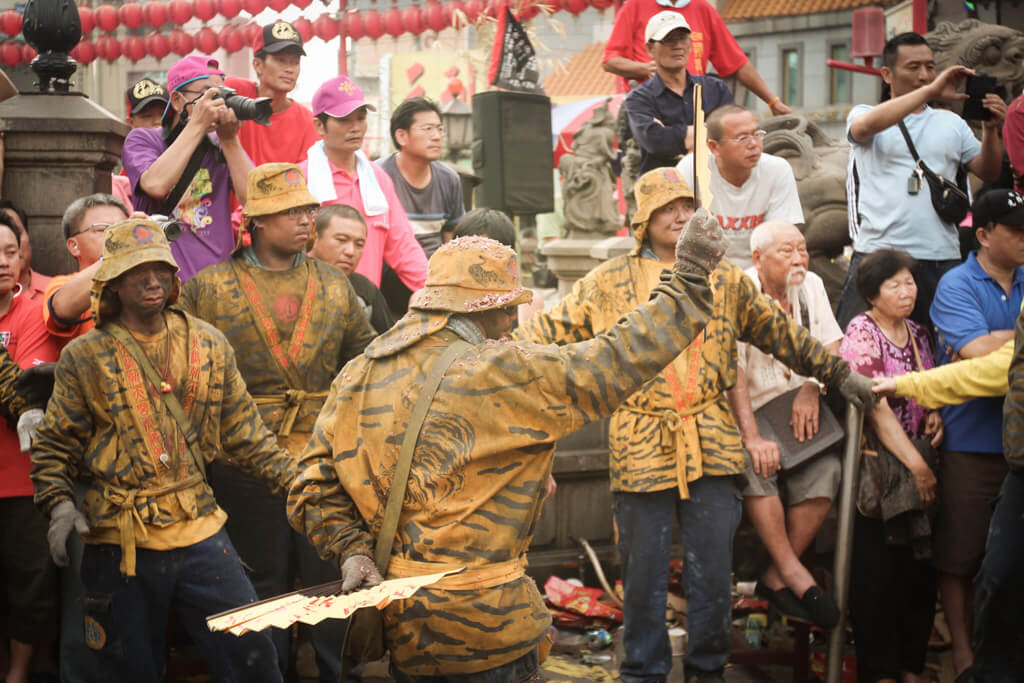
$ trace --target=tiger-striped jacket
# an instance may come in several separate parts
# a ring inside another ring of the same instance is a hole
[[[493,340],[472,347],[453,363],[432,402],[418,439],[390,565],[424,562],[423,570],[453,565],[480,568],[521,558],[530,544],[552,459],[554,441],[606,415],[681,352],[703,328],[711,313],[711,294],[703,277],[667,275],[654,297],[616,326],[586,342],[561,347]],[[341,370],[319,417],[312,438],[300,460],[301,475],[290,490],[288,505],[292,526],[308,535],[323,557],[341,562],[355,554],[373,555],[373,537],[379,530],[401,443],[415,401],[431,365],[456,336],[445,327],[449,313],[412,311]],[[549,627],[550,616],[533,581],[523,576],[494,585],[454,591],[429,586],[410,598],[390,604],[383,612],[393,665],[405,674],[434,676],[475,673],[511,662],[534,649]]]
[[[119,343],[101,328],[90,331],[64,347],[56,368],[54,390],[31,450],[36,505],[46,514],[62,500],[74,500],[73,480],[84,480],[87,486],[82,509],[92,529],[118,528],[124,505],[131,501],[133,524],[163,527],[211,514],[219,509],[209,485],[202,479],[194,459],[172,452],[169,466],[151,456],[132,400],[145,401],[151,414],[166,422],[167,409],[155,390],[133,392],[130,373],[124,372]],[[219,456],[229,455],[234,463],[260,476],[279,490],[286,488],[296,473],[294,459],[277,446],[276,439],[263,424],[236,365],[234,353],[222,334],[206,322],[170,308],[165,315],[178,316],[188,325],[189,378],[174,377],[174,389],[195,433],[202,456],[208,462]],[[194,485],[159,495],[138,495],[138,491],[166,489],[188,479],[199,479]],[[167,435],[173,451],[177,429]]]
[[[656,377],[628,399],[611,417],[609,450],[611,486],[614,491],[651,492],[678,487],[681,497],[688,498],[688,483],[707,475],[731,475],[744,471],[742,441],[724,392],[735,384],[737,369],[737,340],[750,343],[805,376],[813,376],[836,388],[850,371],[846,362],[831,354],[769,298],[759,293],[751,278],[725,258],[711,275],[715,314],[700,337]],[[626,255],[606,261],[575,283],[572,292],[551,309],[537,315],[515,333],[517,338],[539,343],[570,343],[590,338],[616,324],[622,316],[647,299],[664,263],[648,258]]]

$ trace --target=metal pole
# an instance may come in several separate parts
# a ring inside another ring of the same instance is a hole
[[[845,645],[846,619],[848,604],[851,556],[853,545],[853,527],[856,504],[856,487],[859,472],[861,435],[863,424],[863,413],[848,403],[846,413],[846,437],[838,511],[838,530],[833,572],[835,599],[840,618],[830,634],[825,683],[841,683]]]

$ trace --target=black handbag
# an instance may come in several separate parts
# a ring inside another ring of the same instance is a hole
[[[937,214],[943,221],[958,225],[966,216],[970,208],[970,200],[965,190],[956,184],[931,170],[919,156],[906,128],[905,124],[901,121],[898,125],[919,171],[928,185],[933,206]]]

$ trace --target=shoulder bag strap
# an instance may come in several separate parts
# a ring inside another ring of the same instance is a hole
[[[375,552],[375,563],[382,575],[386,576],[409,476],[413,454],[426,414],[444,375],[455,359],[472,344],[460,339],[453,342],[432,366],[411,413],[409,423],[403,438],[395,471],[385,508],[381,529],[376,541]]]
[[[191,155],[183,173],[156,213],[167,216],[171,216],[171,212],[175,209],[185,191],[198,171],[209,148],[212,144],[207,136],[206,135]]]
[[[903,121],[901,120],[898,125],[913,158],[918,164],[921,161],[914,145],[909,135],[909,133]]]
[[[185,438],[188,450],[205,481],[206,475],[205,462],[202,458],[199,451],[196,436],[182,406],[173,392],[160,392],[159,388],[162,381],[158,373],[151,363],[134,338],[127,330],[115,323],[106,324],[103,329],[125,347],[145,374],[148,380],[157,390]],[[169,326],[166,333],[171,334]]]
[[[919,351],[918,345],[914,336],[913,331],[905,321],[905,324],[912,346],[915,357],[918,372],[926,370],[923,365]]]

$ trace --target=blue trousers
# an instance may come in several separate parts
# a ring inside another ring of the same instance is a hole
[[[392,677],[396,683],[533,683],[545,680],[540,671],[537,650],[533,650],[526,655],[501,666],[474,674],[429,676],[417,676],[404,674],[391,666],[391,672]]]
[[[1024,627],[1020,624],[1024,615],[1024,482],[1024,472],[1018,471],[1008,473],[998,497],[990,524],[985,553],[975,586],[974,663],[974,680],[986,683],[1007,683],[1020,680],[1024,674]]]
[[[624,622],[625,660],[619,670],[624,683],[660,683],[665,681],[672,667],[670,644],[665,623],[671,544],[675,519],[679,521],[684,547],[683,577],[686,595],[689,636],[685,664],[687,672],[717,672],[724,668],[729,657],[731,636],[731,577],[733,541],[741,516],[741,503],[734,477],[706,476],[690,484],[690,499],[681,500],[677,489],[645,493],[613,492],[614,513],[618,532],[625,591]]]
[[[120,546],[105,544],[86,544],[82,560],[81,575],[85,590],[85,639],[95,660],[95,669],[103,674],[98,682],[160,683],[165,673],[165,634],[169,610],[175,608],[179,619],[205,657],[212,680],[245,683],[280,683],[283,679],[276,665],[276,654],[270,638],[265,632],[252,632],[240,637],[226,633],[209,631],[206,616],[256,601],[256,594],[244,572],[226,532],[222,529],[208,539],[184,548],[164,551],[137,549],[136,576],[128,578],[119,572]]]

